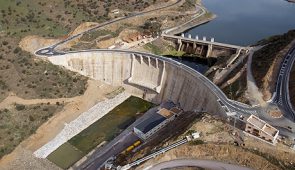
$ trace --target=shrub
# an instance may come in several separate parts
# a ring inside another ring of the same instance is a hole
[[[34,121],[35,120],[33,116],[31,115],[30,114],[29,119],[30,121]]]
[[[202,140],[194,140],[189,143],[192,145],[199,145],[204,144],[204,141]]]
[[[25,105],[20,104],[16,104],[15,107],[17,111],[20,111],[25,109]]]
[[[8,42],[7,41],[3,41],[2,44],[4,45],[8,45]]]
[[[19,47],[15,48],[13,52],[16,54],[20,52],[22,50],[20,49],[22,48]]]

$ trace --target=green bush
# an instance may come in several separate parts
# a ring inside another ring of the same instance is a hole
[[[192,145],[199,145],[204,144],[204,141],[202,140],[194,140],[189,143]]]
[[[20,111],[25,109],[25,105],[20,104],[16,104],[15,107],[17,111]]]

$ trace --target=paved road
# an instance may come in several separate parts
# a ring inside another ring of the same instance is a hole
[[[117,155],[123,151],[128,147],[132,145],[135,141],[139,140],[139,138],[133,133],[132,132],[133,128],[141,122],[149,118],[150,114],[154,113],[157,108],[154,108],[150,110],[145,114],[138,119],[131,125],[118,136],[101,149],[97,150],[83,163],[79,166],[74,168],[75,169],[79,169],[96,170],[98,169],[110,158]]]
[[[128,16],[115,19],[101,24],[95,27],[80,33],[72,36],[53,45],[45,48],[40,49],[35,52],[36,55],[43,56],[52,56],[64,54],[64,52],[59,52],[55,50],[56,47],[67,42],[76,38],[86,33],[93,31],[97,29],[105,26],[111,24],[128,19],[137,17],[145,15],[149,13],[161,10],[172,7],[180,3],[183,0],[177,0],[175,3],[165,6],[151,10],[143,12],[133,14]]]
[[[160,59],[170,63],[185,70],[194,76],[202,81],[219,99],[219,103],[229,112],[234,112],[238,115],[242,114],[246,115],[253,114],[260,115],[263,110],[259,107],[254,107],[228,99],[224,93],[213,83],[207,78],[195,70],[185,65],[173,60],[159,56],[151,54],[140,52],[131,51],[125,50],[106,50],[108,49],[100,50],[87,50],[70,52],[66,52],[56,51],[55,49],[57,46],[67,42],[83,34],[94,30],[113,23],[127,19],[144,15],[148,13],[167,8],[174,6],[181,2],[181,0],[179,0],[174,3],[160,8],[144,12],[131,15],[123,18],[119,18],[108,22],[106,22],[86,31],[70,37],[60,42],[49,47],[43,48],[34,53],[39,56],[44,56],[46,57],[63,55],[69,53],[97,52],[113,52],[133,54],[138,54]],[[286,85],[282,83],[287,82],[286,80],[288,76],[283,76],[285,77],[280,76],[278,86],[284,85],[281,87],[286,89]],[[94,163],[89,167],[84,169],[96,169],[99,164]],[[295,58],[294,50],[290,52],[293,63]],[[92,162],[101,161],[103,160],[96,156]],[[284,102],[290,101],[282,97]],[[107,158],[110,154],[108,153],[103,159]],[[290,67],[289,63],[285,69]],[[285,81],[280,81],[283,77]],[[283,119],[281,125],[284,121]],[[287,62],[290,63],[290,61]],[[293,116],[294,119],[294,113]],[[85,166],[88,167],[90,166]]]
[[[206,77],[197,71],[186,65],[169,58],[164,57],[148,53],[142,52],[114,49],[92,49],[88,50],[76,51],[70,51],[63,54],[76,53],[99,52],[123,53],[125,53],[139,55],[148,56],[152,58],[156,58],[171,64],[177,67],[179,67],[185,70],[193,76],[199,79],[219,98],[220,102],[223,105],[231,112],[239,114],[243,114],[247,115],[254,114],[258,115],[261,111],[261,108],[257,106],[253,107],[243,103],[228,99],[221,89],[212,82]]]
[[[177,159],[179,160],[174,160],[160,163],[151,167],[145,169],[150,170],[159,170],[171,168],[180,167],[198,167],[215,170],[251,170],[250,168],[229,164],[216,161],[206,160],[185,159],[184,159]]]
[[[125,50],[87,50],[71,52],[66,52],[56,51],[55,49],[57,46],[67,42],[85,33],[90,32],[101,27],[120,21],[130,18],[144,15],[148,13],[167,8],[174,6],[181,2],[181,0],[177,0],[175,3],[162,7],[152,10],[136,14],[122,18],[120,18],[107,22],[106,22],[86,31],[73,36],[68,38],[53,45],[49,47],[43,48],[36,51],[35,54],[39,56],[46,56],[46,57],[62,55],[68,53],[76,53],[90,51],[104,51],[117,52],[132,53],[140,54],[157,58],[167,61],[176,65],[182,67],[188,71],[192,74],[198,77],[203,80],[208,87],[212,89],[213,93],[215,93],[219,98],[221,103],[225,105],[229,111],[234,112],[240,114],[247,114],[245,115],[253,114],[257,114],[261,110],[258,108],[252,107],[235,101],[229,100],[223,92],[213,83],[208,79],[199,73],[189,67],[186,66],[178,62],[173,61],[162,57],[146,53],[129,51]],[[203,11],[201,14],[204,14],[204,10],[202,7]],[[200,16],[199,14],[198,17]]]
[[[289,87],[289,83],[290,73],[292,69],[295,59],[295,44],[288,52],[280,66],[280,70],[277,81],[275,93],[273,98],[271,102],[278,105],[279,108],[284,112],[284,116],[288,118],[293,121],[295,121],[295,112],[293,107],[290,101]]]

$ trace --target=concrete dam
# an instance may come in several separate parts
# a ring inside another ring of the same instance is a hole
[[[72,52],[47,58],[54,64],[62,66],[68,69],[97,80],[99,80],[115,86],[121,86],[125,88],[127,92],[159,105],[163,101],[170,100],[179,105],[186,111],[204,111],[221,116],[226,116],[226,109],[217,101],[219,99],[212,89],[212,85],[208,85],[205,77],[196,71],[182,64],[167,58],[145,53],[114,50],[95,50],[91,51],[86,51]]]

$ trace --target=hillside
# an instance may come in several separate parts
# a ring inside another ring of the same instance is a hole
[[[279,69],[280,64],[284,56],[292,45],[291,43],[295,38],[295,30],[290,30],[290,31],[282,35],[278,35],[270,37],[259,42],[255,45],[259,45],[264,46],[264,47],[254,53],[253,57],[252,68],[254,78],[259,89],[263,92],[265,100],[269,100],[271,96],[271,94],[274,90],[275,84]]]
[[[88,78],[54,65],[47,61],[22,50],[19,46],[20,41],[27,36],[35,35],[44,38],[43,43],[40,41],[35,41],[35,47],[39,48],[46,43],[52,43],[64,38],[79,25],[84,22],[95,22],[99,23],[135,12],[142,11],[159,3],[165,2],[168,0],[143,0],[139,1],[135,0],[122,1],[114,0],[102,0],[98,1],[90,0],[54,0],[50,1],[34,0],[0,0],[0,94],[0,104],[3,106],[0,110],[0,158],[9,153],[23,141],[36,131],[41,125],[54,115],[71,104],[57,102],[44,104],[44,102],[36,104],[19,104],[15,101],[10,101],[10,105],[4,105],[2,101],[12,96],[23,99],[46,99],[72,98],[83,95],[88,85],[87,82]],[[89,109],[88,103],[94,104],[98,99],[93,99],[78,101],[74,109],[78,109],[80,105],[86,105]],[[112,10],[116,9],[120,10],[120,15],[113,15]],[[22,45],[34,46],[30,41],[25,41]],[[52,37],[60,39],[52,40],[45,40]]]

